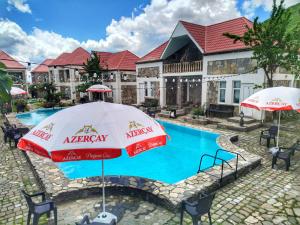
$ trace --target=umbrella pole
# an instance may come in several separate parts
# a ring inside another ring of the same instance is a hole
[[[278,129],[277,138],[277,144],[276,146],[278,149],[279,141],[280,127],[280,121],[281,115],[281,111],[279,111],[278,125]]]
[[[102,159],[102,194],[103,208],[103,212],[105,215],[105,189],[104,174],[104,159]]]

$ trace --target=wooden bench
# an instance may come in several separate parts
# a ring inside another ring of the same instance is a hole
[[[232,105],[214,104],[210,104],[209,107],[206,112],[206,115],[210,117],[223,117],[221,118],[229,117],[233,117],[234,115],[234,106]]]

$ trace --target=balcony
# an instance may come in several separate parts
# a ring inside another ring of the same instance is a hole
[[[180,73],[191,72],[195,72],[202,71],[203,67],[203,64],[202,59],[201,61],[185,62],[178,63],[166,64],[163,65],[163,73]]]

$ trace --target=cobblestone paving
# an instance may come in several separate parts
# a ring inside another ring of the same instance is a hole
[[[212,211],[213,224],[262,224],[266,225],[277,224],[300,224],[300,153],[299,151],[293,156],[290,171],[286,172],[282,163],[279,163],[279,167],[271,170],[271,157],[266,148],[258,145],[259,132],[258,130],[245,134],[240,134],[240,141],[236,144],[249,151],[263,157],[263,163],[261,167],[240,178],[236,181],[220,189],[217,194],[213,204]],[[19,188],[24,188],[29,191],[37,190],[40,188],[37,184],[22,154],[16,150],[9,150],[7,146],[3,145],[1,136],[0,179],[0,224],[25,224],[27,211],[25,203],[19,193]],[[108,210],[118,210],[121,219],[119,225],[134,225],[145,224],[143,225],[179,224],[179,215],[148,202],[131,196],[108,196]],[[66,202],[58,205],[59,217],[59,224],[74,224],[74,221],[79,221],[84,214],[90,214],[93,218],[100,210],[101,205],[100,196],[92,196],[90,197],[70,202]],[[281,143],[288,145],[292,144],[295,139],[300,137],[300,124],[298,119],[297,124],[295,121],[284,124],[290,132],[282,131],[282,135]],[[191,224],[190,218],[185,214],[184,224]],[[44,217],[41,224],[45,223]],[[206,222],[207,218],[203,217]]]

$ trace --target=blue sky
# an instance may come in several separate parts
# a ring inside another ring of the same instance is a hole
[[[272,0],[47,0],[0,0],[0,48],[20,59],[29,60],[40,60],[57,57],[61,53],[65,51],[69,52],[80,45],[88,50],[117,51],[127,49],[141,56],[167,39],[174,28],[178,20],[185,20],[201,24],[210,24],[242,16],[252,19],[258,15],[262,21],[268,18],[272,4]],[[287,6],[300,2],[300,0],[286,0]]]
[[[68,37],[72,37],[82,41],[89,39],[97,39],[105,37],[105,29],[110,23],[112,19],[119,20],[122,16],[129,17],[131,16],[134,9],[149,3],[149,1],[141,0],[100,0],[52,0],[48,1],[40,0],[30,0],[26,2],[30,5],[31,13],[24,13],[12,7],[10,11],[6,10],[9,5],[6,0],[1,0],[0,9],[0,13],[1,17],[7,18],[17,23],[27,32],[31,32],[33,27],[37,27],[46,30],[50,30]]]

